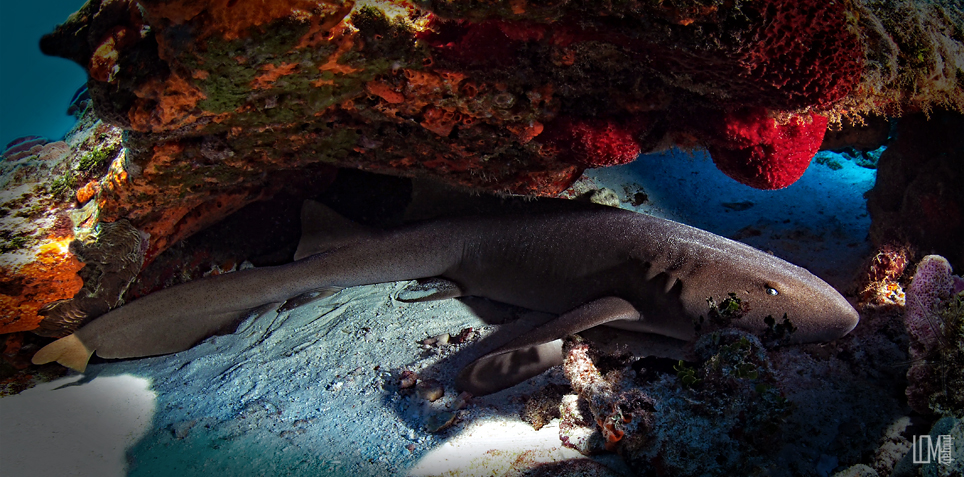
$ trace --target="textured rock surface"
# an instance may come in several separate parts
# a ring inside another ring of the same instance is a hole
[[[626,162],[638,152],[677,143],[717,146],[718,150],[733,145],[725,124],[696,125],[704,118],[754,107],[761,124],[773,117],[781,124],[794,124],[794,110],[835,117],[847,111],[888,111],[929,108],[935,103],[963,107],[964,99],[956,85],[964,45],[953,25],[964,16],[951,6],[900,4],[901,12],[921,24],[898,25],[888,20],[897,14],[883,6],[844,2],[630,2],[607,6],[578,1],[531,5],[526,2],[367,2],[363,5],[337,1],[315,5],[294,1],[263,3],[242,0],[231,2],[144,1],[134,10],[123,1],[93,2],[42,42],[43,51],[72,59],[91,72],[90,94],[101,117],[134,133],[129,142],[135,163],[155,166],[161,176],[188,159],[211,167],[195,171],[238,190],[251,185],[255,174],[320,162],[412,175],[429,174],[466,186],[520,193],[553,194],[567,187],[585,167]],[[797,145],[789,144],[781,150],[810,151],[823,132],[816,126]],[[911,39],[899,28],[925,30]],[[791,180],[764,182],[763,187],[778,187]],[[782,142],[798,142],[790,133]]]

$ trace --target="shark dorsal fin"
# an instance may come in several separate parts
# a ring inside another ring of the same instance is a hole
[[[330,208],[318,202],[311,200],[306,200],[303,204],[301,214],[302,235],[294,257],[297,260],[328,250],[339,245],[373,235],[373,230],[350,220],[342,216]]]

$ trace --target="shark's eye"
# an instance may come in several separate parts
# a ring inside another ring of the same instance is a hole
[[[768,286],[765,290],[768,295],[775,296],[779,295],[779,291],[777,289]]]

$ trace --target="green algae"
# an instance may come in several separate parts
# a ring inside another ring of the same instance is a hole
[[[4,230],[0,232],[0,254],[13,252],[24,249],[27,245],[29,241],[28,237],[22,235],[14,234],[12,231]]]
[[[335,61],[343,68],[343,72],[320,69],[338,52],[339,44],[333,43],[296,48],[302,37],[309,32],[310,24],[284,18],[260,27],[252,27],[245,38],[229,41],[215,37],[209,38],[207,50],[183,61],[188,68],[207,72],[205,78],[195,80],[196,86],[207,96],[197,104],[204,111],[216,114],[234,112],[230,126],[253,127],[271,124],[286,124],[295,123],[363,94],[365,83],[388,71],[421,63],[426,54],[413,47],[413,33],[409,26],[400,21],[391,21],[381,12],[367,6],[352,16],[363,37],[383,39],[366,43],[372,45],[365,53],[353,50],[342,52]],[[261,74],[280,67],[290,69],[290,73],[259,85],[258,89],[252,88]],[[217,127],[213,126],[204,132],[217,132]]]
[[[708,311],[707,316],[701,315],[694,325],[697,333],[703,331],[703,326],[708,321],[712,329],[724,328],[730,326],[734,320],[738,320],[744,316],[749,309],[749,305],[741,300],[736,293],[731,292],[720,303],[716,303],[713,297],[707,297]]]
[[[684,388],[693,386],[699,383],[700,379],[696,375],[696,369],[688,366],[683,360],[679,360],[677,364],[673,368],[677,373],[677,377]]]
[[[49,185],[49,190],[52,195],[63,197],[73,192],[77,185],[77,180],[74,171],[68,171],[63,174],[55,178]]]
[[[279,67],[284,60],[266,61],[256,61],[260,58],[272,58],[276,52],[289,51],[309,29],[309,25],[305,22],[298,23],[287,21],[282,25],[272,25],[276,28],[252,28],[249,32],[251,37],[229,41],[215,37],[208,39],[208,50],[194,60],[187,54],[182,60],[189,68],[208,72],[207,77],[196,81],[196,85],[207,96],[197,104],[203,110],[214,113],[222,113],[234,111],[246,103],[251,95],[251,84],[268,64]]]
[[[77,166],[78,170],[86,172],[101,168],[114,158],[121,147],[115,145],[115,146],[105,148],[97,149],[84,155],[79,161]]]

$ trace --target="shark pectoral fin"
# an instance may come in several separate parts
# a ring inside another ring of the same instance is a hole
[[[449,280],[440,278],[431,278],[409,285],[398,293],[394,299],[405,303],[409,303],[433,301],[463,296],[464,294],[458,284]]]
[[[340,291],[344,289],[344,287],[331,286],[321,288],[304,293],[288,299],[277,308],[277,313],[283,313],[315,301],[332,296]]]
[[[86,347],[74,333],[51,343],[40,349],[32,358],[32,363],[38,365],[56,361],[60,364],[79,372],[84,372],[87,364],[94,351]]]
[[[337,245],[356,240],[360,237],[370,236],[374,233],[372,229],[356,223],[342,216],[328,207],[318,202],[311,200],[306,200],[303,204],[301,214],[302,235],[293,260],[298,260],[322,252],[329,250]]]
[[[562,354],[561,339],[569,335],[600,325],[619,320],[639,320],[640,314],[628,301],[614,297],[604,297],[582,305],[520,336],[494,351],[471,363],[462,370],[456,380],[456,387],[476,395],[485,395],[510,387],[532,377],[553,366],[562,363]]]

